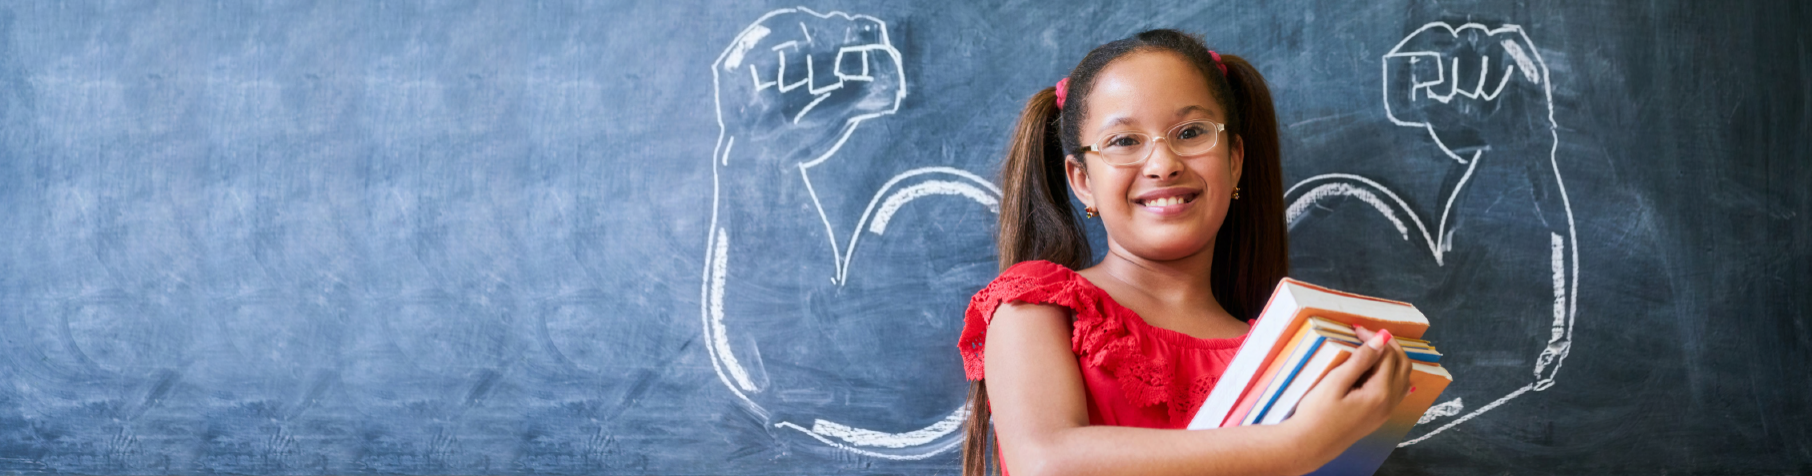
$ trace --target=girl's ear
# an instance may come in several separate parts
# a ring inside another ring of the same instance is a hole
[[[1073,155],[1068,155],[1065,161],[1065,170],[1070,190],[1086,207],[1093,207],[1094,200],[1086,169],[1083,163]]]
[[[1240,181],[1241,176],[1243,169],[1243,141],[1241,137],[1234,135],[1231,140],[1229,155],[1231,176],[1233,183],[1237,185]]]

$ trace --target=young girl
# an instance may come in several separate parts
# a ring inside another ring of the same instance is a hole
[[[1021,116],[1003,167],[1004,195],[1000,218],[1001,275],[972,299],[959,345],[972,386],[964,474],[982,476],[989,456],[1018,476],[1052,474],[1299,474],[1313,471],[1380,426],[1409,389],[1407,358],[1386,332],[1359,331],[1367,344],[1323,380],[1284,424],[1182,431],[1246,337],[1245,333],[1288,268],[1276,121],[1269,93],[1260,74],[1241,57],[1217,55],[1191,36],[1172,30],[1153,30],[1097,47],[1062,81],[1033,95]],[[1092,256],[1080,221],[1068,202],[1072,193],[1085,207],[1085,218],[1102,220],[1109,249],[1102,261],[1084,269]],[[998,447],[988,449],[990,422]]]

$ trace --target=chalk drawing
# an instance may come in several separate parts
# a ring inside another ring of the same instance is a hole
[[[900,54],[888,37],[886,23],[872,16],[835,12],[822,13],[801,7],[771,11],[741,31],[711,66],[720,135],[713,156],[713,198],[701,290],[701,315],[706,348],[719,379],[749,410],[767,420],[772,415],[754,397],[771,390],[758,375],[760,356],[753,347],[737,347],[738,335],[733,313],[726,309],[725,288],[741,278],[730,262],[737,229],[724,225],[722,179],[726,167],[749,159],[731,157],[732,151],[749,149],[753,141],[823,142],[829,145],[821,148],[801,147],[783,166],[794,167],[829,240],[822,245],[835,266],[829,284],[840,287],[861,273],[851,274],[856,248],[865,235],[882,236],[898,227],[890,227],[894,215],[913,202],[930,197],[951,197],[970,201],[998,214],[1001,190],[978,175],[951,167],[921,167],[898,173],[875,191],[847,235],[839,234],[823,203],[852,198],[821,196],[812,170],[832,159],[862,122],[895,113],[907,94]],[[961,444],[960,428],[968,412],[959,406],[926,428],[896,433],[864,428],[815,417],[809,426],[789,421],[768,421],[776,428],[791,430],[827,446],[881,459],[918,460],[949,451]],[[752,133],[741,138],[737,132],[759,127],[788,128],[789,134]],[[840,101],[832,101],[835,94],[853,95]],[[750,115],[749,108],[759,108],[764,115]],[[764,150],[792,150],[784,144]]]
[[[1303,221],[1310,210],[1333,198],[1354,198],[1390,222],[1402,240],[1426,247],[1437,266],[1448,266],[1445,257],[1455,243],[1450,217],[1456,199],[1465,191],[1474,171],[1493,149],[1491,144],[1466,143],[1471,137],[1449,134],[1442,129],[1453,125],[1426,117],[1427,111],[1505,101],[1538,101],[1542,118],[1530,137],[1546,146],[1548,165],[1565,223],[1548,223],[1551,277],[1553,310],[1547,342],[1535,359],[1532,382],[1468,413],[1459,398],[1433,406],[1418,423],[1428,423],[1456,415],[1461,416],[1430,432],[1402,443],[1398,446],[1414,445],[1528,392],[1552,388],[1555,377],[1571,348],[1573,324],[1576,316],[1579,270],[1576,227],[1556,156],[1558,144],[1549,69],[1523,29],[1515,24],[1491,28],[1474,22],[1457,26],[1433,21],[1412,32],[1382,56],[1384,110],[1392,124],[1424,130],[1445,156],[1466,168],[1440,206],[1440,216],[1430,221],[1411,208],[1398,194],[1376,180],[1354,174],[1332,173],[1313,176],[1291,186],[1286,192],[1286,220],[1292,229]],[[1540,93],[1538,98],[1504,96],[1507,87],[1519,80],[1536,87]],[[1540,160],[1540,157],[1490,156],[1492,160]]]

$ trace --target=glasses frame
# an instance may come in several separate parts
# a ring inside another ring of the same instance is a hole
[[[1169,138],[1181,129],[1191,124],[1203,123],[1212,125],[1214,137],[1213,142],[1206,151],[1198,155],[1203,155],[1219,146],[1219,138],[1226,128],[1225,124],[1207,119],[1195,119],[1176,124],[1167,129],[1163,135],[1150,139],[1154,142],[1162,141],[1171,152],[1180,157],[1194,157],[1185,155],[1174,149],[1174,142]],[[1150,138],[1151,134],[1141,131],[1128,131],[1126,132],[1110,133],[1100,139],[1095,143],[1081,148],[1077,151],[1082,154],[1094,152],[1102,156],[1102,160],[1109,165],[1119,167],[1131,167],[1140,165],[1146,162],[1157,148],[1148,145],[1144,154],[1141,158],[1135,161],[1122,164],[1109,162],[1101,152],[1102,142],[1127,133],[1136,134]]]

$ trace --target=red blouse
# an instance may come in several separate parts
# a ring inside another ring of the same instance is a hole
[[[1073,270],[1048,261],[1027,261],[1012,266],[974,296],[966,312],[965,327],[958,342],[968,380],[984,379],[984,346],[988,325],[1000,304],[1010,302],[1057,305],[1072,311],[1072,352],[1076,355],[1087,393],[1087,407],[1090,424],[1171,429],[1185,428],[1247,336],[1222,339],[1199,339],[1180,332],[1152,326]]]

